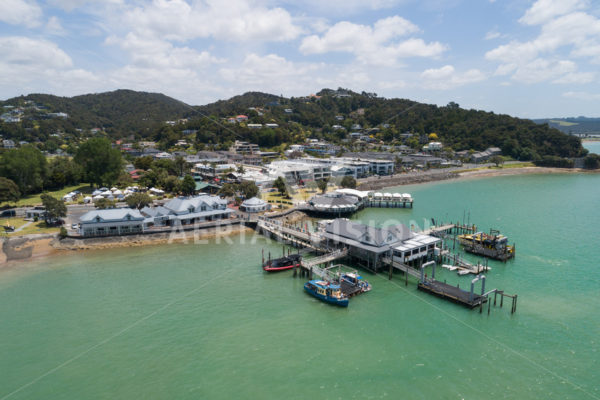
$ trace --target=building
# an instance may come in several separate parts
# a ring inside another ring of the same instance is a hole
[[[443,147],[442,143],[440,142],[429,142],[427,145],[423,146],[423,151],[430,151],[428,152],[437,151],[441,151]]]
[[[144,232],[144,223],[145,217],[137,210],[126,208],[121,208],[117,209],[113,209],[93,210],[86,213],[79,218],[79,234],[84,237],[113,236],[128,234],[136,234]]]
[[[250,129],[260,129],[264,126],[262,124],[256,123],[250,123],[246,126]]]
[[[329,165],[321,163],[308,164],[302,160],[284,160],[280,161],[273,161],[268,165],[269,173],[273,178],[282,177],[290,184],[298,184],[302,185],[309,181],[313,181],[327,179],[331,177],[331,169]]]
[[[477,152],[472,154],[471,157],[471,161],[475,163],[478,163],[483,162],[488,160],[494,156],[499,155],[503,154],[502,153],[501,149],[497,147],[491,147],[482,152]]]
[[[240,210],[250,213],[262,212],[270,209],[270,204],[256,197],[254,197],[244,201],[240,206]]]
[[[4,139],[3,142],[3,147],[6,149],[13,149],[15,148],[15,144],[13,140],[8,139]]]
[[[181,197],[173,199],[162,206],[153,208],[145,207],[141,212],[149,217],[148,223],[152,223],[156,226],[164,225],[169,226],[175,226],[188,225],[203,222],[229,218],[229,216],[235,211],[226,207],[228,201],[217,196],[203,195],[192,197]]]
[[[438,238],[413,232],[404,224],[397,225],[386,228],[380,228],[353,222],[347,219],[339,218],[324,224],[321,235],[325,240],[328,247],[343,247],[348,248],[349,255],[365,263],[367,268],[376,271],[381,265],[382,257],[393,257],[397,261],[404,263],[427,259],[434,255],[436,247],[441,246],[442,240]]]
[[[229,150],[231,153],[240,154],[252,154],[259,153],[259,146],[256,144],[249,143],[244,141],[240,141],[236,140],[235,142]]]

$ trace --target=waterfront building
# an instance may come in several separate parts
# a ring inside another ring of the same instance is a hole
[[[266,211],[271,208],[269,204],[263,200],[256,197],[254,197],[244,201],[240,206],[240,210],[250,213],[254,213]]]
[[[404,263],[427,259],[435,254],[435,249],[441,246],[442,240],[432,236],[412,232],[408,226],[402,224],[384,228],[375,227],[358,223],[342,218],[338,218],[332,221],[325,222],[321,229],[321,236],[325,239],[327,247],[347,247],[350,256],[367,263],[367,269],[376,270],[381,266],[382,258],[391,256],[396,261]]]
[[[165,225],[172,226],[187,225],[202,222],[229,218],[229,216],[235,211],[226,207],[228,201],[217,196],[203,195],[191,197],[179,197],[171,200],[162,206],[150,208],[146,207],[140,211],[150,219],[145,223],[157,226]]]
[[[114,236],[128,234],[143,233],[144,229],[144,223],[145,217],[137,210],[129,208],[119,208],[115,209],[109,209],[93,210],[86,213],[79,218],[79,234],[85,237],[108,236]]]

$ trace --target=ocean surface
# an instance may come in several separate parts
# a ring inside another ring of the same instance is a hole
[[[318,301],[302,292],[303,279],[293,278],[291,271],[267,275],[260,269],[261,249],[280,255],[281,245],[253,235],[195,243],[83,252],[0,269],[0,399],[350,399],[354,398],[427,399],[590,399],[600,398],[600,268],[598,250],[600,239],[600,174],[554,174],[475,179],[394,188],[389,191],[413,193],[414,209],[367,209],[354,216],[356,220],[383,225],[392,220],[425,227],[432,216],[440,221],[468,220],[484,230],[499,229],[517,244],[517,258],[506,263],[492,262],[486,287],[519,294],[517,312],[511,316],[509,301],[482,314],[418,291],[413,278],[405,288],[403,278],[363,274],[373,285],[373,291],[351,299],[348,309],[339,309]],[[472,278],[442,269],[437,276],[467,288]]]
[[[600,141],[585,141],[583,142],[582,143],[583,147],[587,149],[592,153],[600,154]]]

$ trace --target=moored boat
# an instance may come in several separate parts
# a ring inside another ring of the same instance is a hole
[[[361,276],[354,272],[350,272],[341,274],[340,279],[340,284],[342,287],[342,291],[347,294],[351,293],[351,296],[357,294],[367,292],[371,290],[371,284],[367,281],[363,280]]]
[[[290,255],[275,259],[270,259],[264,262],[262,267],[264,271],[271,272],[282,271],[291,269],[295,267],[299,267],[302,257],[300,254],[290,254]]]
[[[348,297],[342,293],[341,287],[339,284],[321,280],[311,280],[304,285],[304,289],[313,296],[325,302],[347,308],[349,301]]]

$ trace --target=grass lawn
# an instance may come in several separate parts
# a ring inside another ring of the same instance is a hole
[[[531,162],[521,162],[519,163],[503,164],[498,167],[494,166],[485,166],[477,168],[468,169],[456,171],[456,173],[469,172],[473,171],[488,170],[514,169],[515,168],[535,167],[535,164]]]
[[[62,189],[55,191],[45,192],[54,197],[62,199],[62,197],[68,193],[73,191],[78,190],[85,194],[91,194],[93,190],[90,185],[76,185],[72,186],[68,186]],[[39,194],[34,194],[25,196],[20,199],[16,204],[17,207],[27,206],[31,206],[41,204],[41,193]],[[15,206],[14,203],[6,203],[0,203],[0,207],[7,205]]]
[[[0,237],[13,237],[30,234],[43,233],[58,233],[60,229],[59,227],[46,227],[45,221],[39,221],[31,223],[22,230],[18,232],[6,233],[3,228],[0,228]],[[30,222],[23,219],[19,217],[14,217],[10,218],[4,218],[0,219],[0,224],[3,226],[9,225],[13,226],[17,229],[26,224]]]
[[[295,193],[291,195],[291,199],[282,198],[279,192],[270,192],[262,193],[261,196],[264,200],[271,203],[274,207],[280,204],[276,204],[282,201],[291,203],[306,202],[312,197],[317,194],[321,194],[321,191],[317,189],[300,188],[296,189]],[[327,188],[327,192],[331,192],[337,189],[339,186],[329,184]],[[283,209],[291,208],[293,204],[282,203]]]

